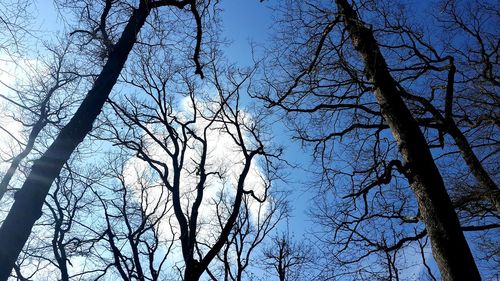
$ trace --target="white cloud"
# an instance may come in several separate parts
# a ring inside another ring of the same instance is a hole
[[[214,175],[210,176],[204,190],[203,202],[199,210],[199,237],[206,240],[210,243],[214,243],[213,230],[215,226],[219,232],[215,203],[220,200],[220,195],[222,191],[231,198],[236,194],[236,187],[245,162],[245,158],[240,146],[236,144],[232,137],[223,130],[219,130],[220,124],[214,123],[207,132],[207,147],[208,155],[205,167],[208,172],[218,172],[221,176]],[[189,209],[194,200],[196,194],[195,189],[198,179],[196,175],[196,166],[200,159],[199,150],[199,143],[191,139],[185,155],[185,164],[181,174],[180,184],[182,205],[185,211]],[[253,190],[255,194],[261,198],[264,196],[266,186],[264,174],[254,158],[245,181],[245,190]],[[146,162],[137,158],[133,158],[128,161],[124,172],[127,185],[139,188],[140,176],[150,168]],[[146,138],[146,143],[154,144],[147,150],[155,159],[165,162],[170,169],[173,163],[165,151],[150,138]],[[192,117],[193,107],[191,99],[186,96],[179,104],[179,111],[174,113],[181,121]],[[210,121],[197,117],[197,121],[190,128],[199,134],[208,126]],[[266,216],[265,212],[259,212],[259,203],[255,200],[251,200],[250,209],[250,215],[254,218],[258,216]],[[159,200],[166,200],[166,194],[161,192],[160,187],[150,191],[150,196]],[[171,236],[170,223],[162,223],[161,232]],[[211,104],[196,101],[198,109],[205,111]],[[251,114],[241,112],[245,122],[251,122]],[[252,145],[249,136],[244,136],[247,147]],[[173,260],[181,260],[180,252],[174,254]],[[165,218],[173,217],[173,209]],[[150,207],[146,206],[148,212],[153,211]],[[232,206],[232,201],[228,201],[228,206]],[[263,210],[267,208],[267,203],[265,203]],[[225,213],[226,218],[230,215]],[[169,180],[173,180],[170,175]],[[173,146],[170,142],[169,147]]]
[[[1,64],[0,69],[0,95],[3,95],[0,99],[0,152],[1,159],[9,159],[17,154],[22,148],[15,139],[22,140],[23,138],[22,132],[23,126],[10,117],[14,114],[18,114],[16,106],[6,100],[5,98],[15,99],[15,93],[12,89],[21,81],[26,79],[26,74],[24,70],[25,66],[29,65],[29,62],[19,61],[12,61],[11,58],[4,54],[0,54],[0,60]],[[9,163],[0,160],[0,170],[5,170]]]

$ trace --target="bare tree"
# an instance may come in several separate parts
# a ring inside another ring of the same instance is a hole
[[[71,43],[64,43],[62,50],[48,47],[49,52],[53,57],[53,61],[47,62],[47,66],[49,75],[44,74],[43,76],[37,73],[29,75],[32,82],[28,85],[16,87],[18,86],[8,85],[1,81],[0,83],[15,93],[14,96],[0,94],[0,97],[15,108],[17,107],[20,112],[19,117],[13,116],[14,121],[22,124],[28,132],[26,139],[22,141],[18,140],[13,131],[9,128],[0,125],[0,129],[8,133],[18,142],[21,147],[21,152],[13,152],[8,169],[3,176],[0,183],[0,201],[7,191],[10,182],[21,163],[31,152],[34,149],[37,139],[47,125],[56,126],[60,124],[71,109],[74,98],[69,88],[77,88],[78,77],[75,73],[73,66],[69,63],[67,58]],[[60,92],[63,92],[64,98],[58,98],[55,96],[61,96]],[[10,111],[15,113],[15,110],[10,109]]]
[[[59,173],[65,162],[70,158],[71,154],[92,128],[93,123],[100,112],[114,85],[135,43],[138,34],[152,10],[167,6],[182,10],[187,6],[190,10],[190,14],[195,18],[196,32],[196,42],[194,57],[197,64],[196,72],[201,74],[201,67],[199,63],[199,59],[202,31],[200,15],[196,1],[141,1],[137,8],[131,5],[125,7],[121,6],[121,13],[130,14],[125,24],[109,23],[109,14],[116,2],[106,0],[99,22],[99,33],[104,36],[110,26],[114,29],[123,28],[118,40],[111,45],[106,42],[105,44],[112,46],[102,70],[94,82],[91,89],[70,121],[62,129],[54,141],[39,160],[35,161],[28,176],[20,190],[16,194],[14,203],[8,215],[0,228],[0,280],[6,280],[9,275],[20,252],[27,239],[36,220],[40,217],[42,205],[52,183]]]
[[[280,42],[287,41],[280,50],[280,58],[271,62],[276,71],[269,75],[267,92],[271,91],[274,95],[259,95],[271,105],[285,110],[302,141],[312,143],[324,170],[322,181],[326,186],[351,187],[351,191],[335,192],[317,213],[328,214],[317,219],[330,219],[335,222],[335,231],[329,242],[341,244],[340,252],[354,253],[350,262],[356,263],[376,253],[381,253],[384,263],[394,264],[394,258],[380,252],[392,252],[406,244],[429,236],[436,261],[445,280],[466,274],[473,280],[480,278],[470,251],[461,230],[470,230],[468,226],[461,228],[442,176],[431,153],[433,147],[442,147],[444,135],[449,134],[468,167],[468,173],[473,175],[482,187],[475,190],[475,198],[467,197],[474,202],[485,202],[495,210],[498,190],[487,171],[471,147],[470,142],[453,119],[458,115],[450,107],[457,106],[456,99],[449,99],[458,80],[453,79],[457,69],[452,60],[436,51],[419,33],[409,29],[404,14],[390,15],[384,3],[361,2],[353,8],[347,1],[337,1],[335,7],[329,4],[311,1],[299,4],[289,1],[284,12],[284,21],[289,29],[278,35]],[[482,221],[486,230],[497,227],[494,211],[489,207],[485,211],[472,215],[479,219],[485,214],[490,218]],[[356,253],[347,247],[353,244],[368,245],[370,249]],[[448,99],[436,100],[435,94],[441,91],[448,94]],[[368,18],[375,23],[370,27],[362,21],[361,17]],[[403,189],[406,180],[412,188],[413,194]],[[401,222],[404,226],[383,224],[384,221]],[[375,229],[387,229],[387,233],[371,233]],[[449,145],[443,154],[444,158],[453,148]],[[338,155],[347,161],[334,163]],[[430,90],[422,95],[425,88],[421,85],[430,86]],[[338,234],[344,231],[346,235],[340,241]],[[341,202],[337,196],[344,197],[348,202]],[[453,253],[460,248],[463,254]],[[390,140],[390,131],[395,141]],[[396,278],[393,271],[388,274]],[[329,212],[333,208],[339,212]]]
[[[23,49],[25,41],[23,37],[30,33],[29,28],[32,18],[30,14],[32,11],[33,6],[31,1],[23,0],[10,0],[8,1],[3,1],[0,5],[0,51],[10,56],[16,55]]]
[[[217,257],[221,262],[220,268],[210,271],[209,274],[212,280],[226,280],[237,281],[246,280],[246,276],[252,277],[252,269],[258,268],[259,262],[255,256],[262,251],[262,245],[269,239],[269,235],[288,214],[287,202],[280,198],[277,193],[273,193],[267,200],[262,202],[256,201],[249,195],[245,196],[241,211],[226,244]],[[225,206],[225,210],[230,209],[232,206]],[[221,200],[222,203],[227,203],[227,200]]]
[[[148,176],[146,171],[133,171],[126,160],[121,157],[111,162],[111,175],[115,184],[110,187],[108,192],[101,190],[94,191],[101,204],[101,211],[104,215],[105,220],[101,230],[96,230],[102,234],[98,235],[106,245],[107,254],[101,256],[102,267],[107,269],[97,278],[105,277],[108,269],[115,269],[116,276],[124,280],[161,280],[165,279],[164,266],[173,246],[175,235],[175,229],[171,225],[172,218],[170,196],[163,188],[155,183],[154,177]],[[137,179],[133,180],[125,178],[136,175]]]
[[[163,63],[154,63],[156,52],[147,52],[126,79],[133,86],[140,90],[142,97],[125,98],[122,102],[110,101],[115,113],[110,115],[120,117],[109,121],[110,140],[130,150],[156,172],[163,188],[170,194],[177,226],[180,235],[179,240],[182,252],[183,264],[179,269],[182,273],[184,280],[198,280],[227,243],[247,196],[264,203],[267,196],[268,182],[275,171],[271,160],[280,155],[269,152],[264,148],[263,133],[260,128],[261,119],[250,117],[239,105],[239,94],[251,74],[229,70],[227,76],[222,76],[218,67],[214,66],[210,77],[211,83],[200,85],[187,74],[168,57],[164,57]],[[225,150],[233,151],[234,155],[225,155],[232,159],[218,160],[212,151],[218,151],[218,143],[223,138],[227,139]],[[203,92],[199,90],[209,86],[216,90],[217,96],[203,98]],[[260,158],[264,162],[262,175],[255,175],[254,167]],[[262,184],[249,184],[250,180],[264,181]],[[182,95],[186,98],[181,101],[177,98]],[[185,107],[175,107],[178,103]]]
[[[295,240],[293,236],[287,231],[273,237],[272,242],[263,252],[264,260],[263,262],[267,268],[274,270],[280,281],[306,280],[307,276],[310,276],[312,272],[307,272],[306,265],[312,262],[312,249],[310,245],[308,245],[302,241]]]
[[[67,164],[56,180],[54,188],[48,196],[44,206],[42,217],[34,227],[33,232],[22,251],[11,276],[21,279],[42,279],[48,276],[57,276],[61,281],[93,274],[79,262],[85,254],[81,251],[83,243],[89,243],[86,236],[88,233],[79,225],[86,220],[93,209],[92,199],[90,190],[92,185],[97,179],[78,173],[75,166],[70,168]],[[79,272],[75,274],[73,267],[79,268]]]
[[[42,275],[58,275],[61,280],[69,280],[74,277],[69,268],[76,265],[71,262],[81,257],[81,253],[77,249],[85,242],[79,237],[84,237],[85,232],[75,234],[82,230],[78,226],[90,211],[91,201],[88,196],[90,192],[91,185],[88,181],[84,180],[83,175],[78,174],[67,166],[55,182],[55,187],[52,192],[48,195],[45,205],[46,208],[41,220],[35,226],[35,230],[28,243],[29,246],[25,248],[21,254],[22,258],[16,263],[15,277],[23,276],[22,272],[29,273],[34,278],[43,278]],[[33,269],[28,263],[42,264],[45,270]],[[91,273],[83,270],[75,275],[81,276]]]

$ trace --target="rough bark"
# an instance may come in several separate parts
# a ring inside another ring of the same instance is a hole
[[[342,15],[346,29],[350,36],[354,47],[361,56],[365,66],[365,74],[374,87],[374,94],[380,107],[381,112],[398,144],[399,150],[409,170],[408,177],[412,189],[416,196],[421,214],[421,218],[424,223],[431,242],[433,254],[441,274],[443,280],[447,281],[456,280],[482,280],[466,240],[460,228],[460,224],[446,189],[441,175],[434,161],[425,138],[411,113],[401,97],[401,91],[389,71],[388,67],[371,30],[365,26],[347,0],[336,0],[339,11]]]
[[[146,1],[141,1],[139,8],[134,10],[119,40],[97,79],[73,117],[63,129],[49,148],[33,165],[31,171],[22,187],[16,194],[14,203],[0,230],[0,280],[7,280],[18,256],[29,236],[33,225],[40,216],[43,203],[52,183],[59,173],[63,165],[70,157],[72,153],[92,128],[93,123],[100,112],[118,77],[136,40],[136,36],[143,25],[150,11]]]

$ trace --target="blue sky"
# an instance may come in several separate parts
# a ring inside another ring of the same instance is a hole
[[[223,50],[229,62],[243,67],[252,65],[252,53],[251,42],[257,46],[257,56],[261,55],[262,46],[266,44],[271,36],[273,13],[266,2],[262,3],[257,0],[229,0],[219,2],[223,11],[222,18],[222,35],[231,42],[229,46]],[[313,187],[309,186],[307,191],[307,184],[313,175],[303,171],[302,168],[310,168],[311,161],[310,152],[305,152],[297,142],[290,142],[292,133],[280,123],[275,123],[273,128],[274,138],[277,143],[285,145],[284,158],[293,164],[297,164],[300,168],[286,170],[288,183],[278,183],[278,188],[288,190],[292,208],[292,216],[289,220],[290,231],[296,236],[300,236],[314,227],[306,213],[310,205]],[[41,0],[35,5],[39,15],[34,15],[37,21],[41,31],[58,31],[61,27],[61,20],[56,11],[52,0]],[[283,225],[282,230],[285,230]]]
[[[256,52],[257,57],[261,55],[262,46],[268,43],[272,30],[272,11],[265,3],[261,3],[257,0],[233,0],[229,1],[221,1],[221,7],[223,10],[223,35],[231,41],[230,47],[223,49],[230,63],[234,63],[243,67],[252,65],[252,51],[251,44],[257,45]],[[286,159],[294,164],[300,165],[300,167],[286,171],[288,175],[288,183],[278,183],[280,189],[284,188],[291,192],[289,194],[293,212],[289,222],[290,231],[299,236],[312,226],[306,213],[311,197],[311,192],[305,189],[306,182],[310,180],[309,175],[300,168],[308,168],[311,161],[310,154],[302,150],[299,143],[290,141],[292,133],[285,128],[281,123],[276,123],[273,128],[275,141],[285,145],[284,155]]]
[[[223,36],[231,43],[224,51],[229,63],[244,67],[252,65],[252,54],[251,43],[261,46],[268,43],[267,39],[271,36],[272,18],[271,11],[266,4],[256,0],[232,0],[228,1],[221,1],[220,6],[223,10],[222,20],[223,28]],[[288,221],[290,232],[298,238],[313,227],[306,213],[312,194],[311,190],[305,190],[306,182],[310,180],[309,174],[298,168],[290,169],[283,172],[287,175],[287,183],[277,182],[277,188],[287,191],[292,208],[291,217]],[[275,123],[273,129],[274,139],[277,143],[285,145],[284,158],[293,164],[297,164],[301,168],[307,168],[310,163],[310,155],[302,150],[298,143],[290,141],[292,133],[287,130],[281,123]],[[36,21],[36,25],[42,33],[49,32],[64,32],[60,29],[63,25],[52,0],[42,0],[36,2],[36,12],[33,16]],[[286,226],[283,221],[278,231],[286,231]],[[258,51],[257,56],[261,55]]]
[[[252,62],[251,42],[259,46],[266,44],[271,34],[272,22],[272,17],[271,10],[266,4],[256,0],[232,0],[230,1],[221,1],[220,6],[223,10],[222,20],[223,36],[229,40],[230,44],[224,51],[228,61],[242,67],[250,66]],[[290,199],[293,203],[293,218],[290,219],[290,230],[300,236],[303,230],[307,228],[308,217],[305,214],[310,196],[304,188],[304,184],[308,179],[308,175],[299,169],[293,169],[287,172],[289,181],[288,184],[278,183],[280,188],[286,187],[289,191],[293,191],[290,195]],[[47,31],[52,32],[61,31],[61,20],[56,10],[52,0],[41,0],[36,3],[36,7],[37,15],[33,15],[41,32]],[[284,153],[287,160],[297,164],[301,164],[304,168],[304,159],[308,167],[310,160],[309,154],[303,151],[298,143],[290,142],[291,133],[279,124],[275,124],[273,130],[275,133],[275,142],[286,144]],[[259,56],[259,48],[258,48],[256,56]]]
[[[233,0],[231,1],[222,1],[221,6],[223,10],[223,35],[233,42],[225,51],[230,61],[237,62],[242,65],[250,65],[252,61],[250,41],[259,45],[265,44],[269,37],[272,17],[270,9],[265,4],[261,3],[257,0]]]
[[[271,36],[273,15],[271,9],[266,4],[256,0],[233,0],[229,1],[222,1],[221,6],[224,11],[223,18],[223,35],[233,42],[229,47],[224,49],[226,55],[231,63],[236,63],[241,66],[249,66],[252,62],[251,43],[257,45],[257,56],[261,55],[259,46],[267,45]],[[317,228],[310,220],[307,212],[312,206],[311,202],[315,187],[308,185],[314,175],[301,169],[311,169],[311,152],[301,148],[300,144],[290,141],[293,133],[288,130],[280,123],[275,126],[275,140],[280,143],[286,144],[285,152],[285,158],[293,163],[298,164],[300,168],[289,170],[289,184],[284,185],[290,192],[290,198],[293,208],[292,216],[289,220],[289,230],[298,238]],[[416,267],[411,270],[401,272],[401,278],[411,278],[415,273],[424,268]],[[408,248],[406,257],[410,263],[414,259],[420,261],[419,254]],[[438,271],[428,248],[427,260],[435,273]],[[424,3],[416,1],[416,8],[418,14],[423,13]],[[285,230],[283,223],[280,232]]]
[[[227,0],[220,3],[223,13],[222,17],[223,31],[223,36],[232,43],[224,51],[228,61],[242,67],[252,65],[251,43],[261,46],[268,43],[272,30],[272,13],[266,3],[262,3],[258,0]],[[312,192],[306,190],[306,183],[310,180],[312,175],[299,169],[291,169],[287,171],[289,182],[279,184],[278,188],[290,191],[290,200],[293,208],[292,217],[289,221],[291,230],[296,236],[300,236],[306,231],[311,229],[315,226],[310,222],[306,212],[309,207]],[[300,164],[302,168],[308,168],[311,162],[309,152],[303,151],[299,144],[290,141],[292,133],[278,123],[273,128],[275,142],[285,145],[284,158],[295,164]],[[58,22],[52,0],[42,0],[37,4],[38,16],[35,16],[39,24],[41,30],[58,30],[61,25]],[[423,8],[423,1],[418,3],[418,7]],[[417,14],[423,12],[418,9]],[[257,51],[257,56],[261,55]]]

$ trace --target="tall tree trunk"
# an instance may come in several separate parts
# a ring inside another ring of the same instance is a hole
[[[418,202],[422,218],[431,242],[433,253],[443,280],[447,281],[456,280],[482,280],[466,240],[461,230],[459,221],[455,212],[441,176],[434,161],[425,138],[414,118],[401,97],[401,92],[389,71],[388,67],[371,30],[365,26],[347,0],[336,0],[339,11],[343,16],[344,23],[355,48],[361,56],[365,65],[365,73],[375,87],[374,94],[380,107],[382,114],[398,144],[399,150],[409,169],[409,181]]]
[[[150,11],[146,1],[141,1],[139,8],[134,9],[118,42],[111,53],[106,63],[97,79],[73,117],[61,131],[53,143],[41,157],[33,165],[31,171],[22,187],[15,195],[15,201],[8,215],[0,229],[0,280],[7,280],[18,256],[29,236],[33,225],[40,216],[43,203],[52,183],[64,164],[70,157],[72,153],[92,128],[93,123],[100,112],[114,85],[125,63],[130,52],[136,41],[136,37],[144,23]]]
[[[454,86],[456,70],[453,57],[450,61],[450,69],[448,75],[448,81],[446,89],[445,108],[445,114],[444,119],[441,115],[436,117],[442,121],[445,131],[449,133],[455,141],[455,143],[459,149],[462,156],[469,168],[472,174],[476,179],[483,190],[478,194],[486,194],[486,196],[482,196],[488,198],[497,212],[500,212],[500,192],[497,185],[487,172],[483,165],[474,152],[469,142],[457,125],[453,119],[453,106]],[[433,110],[434,115],[440,115],[437,110]]]

